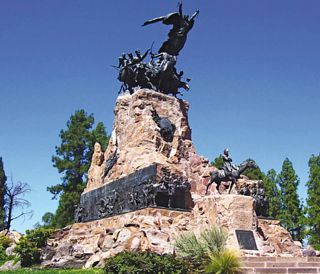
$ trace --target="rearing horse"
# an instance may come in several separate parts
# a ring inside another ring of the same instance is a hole
[[[250,160],[246,160],[238,166],[238,170],[232,170],[231,174],[227,174],[227,177],[225,174],[223,170],[221,170],[215,171],[210,174],[210,181],[207,185],[205,194],[207,195],[209,188],[213,182],[217,184],[216,188],[219,194],[221,194],[219,190],[219,189],[221,182],[231,181],[231,185],[230,185],[228,193],[230,194],[231,191],[233,186],[240,177],[241,174],[247,169],[252,168],[256,168],[258,167],[254,161]]]

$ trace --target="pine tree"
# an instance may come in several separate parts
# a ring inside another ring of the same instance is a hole
[[[264,176],[264,175],[259,166],[256,167],[258,168],[254,168],[248,169],[242,174],[248,177],[249,179],[254,180],[263,180]],[[252,161],[256,162],[254,160],[249,158],[249,159],[246,160],[248,161]]]
[[[106,148],[109,138],[106,133],[103,123],[98,123],[96,127],[93,130],[94,118],[92,114],[88,115],[84,110],[78,110],[72,115],[67,123],[67,129],[60,132],[61,143],[60,147],[56,147],[56,155],[52,157],[53,164],[63,176],[62,177],[62,183],[46,188],[53,194],[53,198],[57,198],[59,195],[59,204],[56,212],[52,220],[52,225],[56,227],[62,227],[73,222],[75,205],[79,204],[80,196],[84,189],[86,184],[86,177],[90,164],[95,142],[99,142],[103,148]]]
[[[279,218],[282,224],[290,233],[294,240],[302,241],[304,237],[304,222],[303,209],[299,199],[297,191],[299,183],[298,177],[296,174],[292,164],[290,160],[287,158],[283,161],[282,170],[278,176],[278,180],[280,188],[280,192],[281,210],[279,216]]]
[[[5,201],[6,183],[7,177],[6,177],[4,169],[2,157],[0,157],[0,231],[4,229],[5,229]]]
[[[320,250],[320,153],[318,156],[312,155],[309,160],[309,179],[306,185],[308,190],[308,194],[307,203],[308,207],[307,209],[309,230],[308,231],[309,239],[309,243],[314,246],[317,250]]]
[[[268,209],[268,216],[277,219],[280,213],[280,209],[281,205],[280,200],[280,193],[279,189],[277,185],[277,174],[275,170],[271,168],[263,178],[264,185],[266,192],[266,196],[268,199],[268,204],[269,202]]]
[[[213,162],[211,162],[211,166],[212,165],[218,169],[221,169],[223,165],[224,162],[223,159],[222,155],[219,155],[219,156],[215,158]]]

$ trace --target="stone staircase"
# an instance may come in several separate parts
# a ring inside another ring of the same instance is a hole
[[[243,257],[242,267],[240,271],[241,274],[262,273],[270,273],[274,274],[279,273],[320,273],[320,257]]]

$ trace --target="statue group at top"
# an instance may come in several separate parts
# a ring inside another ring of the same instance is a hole
[[[119,59],[119,63],[117,67],[119,70],[118,80],[123,83],[120,90],[121,91],[129,90],[131,95],[134,91],[135,87],[154,89],[165,94],[172,94],[175,96],[180,93],[178,88],[190,89],[187,83],[191,80],[186,78],[186,82],[182,80],[183,71],[177,72],[175,67],[179,53],[183,47],[186,41],[188,32],[192,29],[196,18],[199,13],[199,10],[194,13],[191,17],[182,14],[182,2],[179,2],[179,12],[173,13],[146,21],[142,26],[145,26],[157,22],[161,22],[166,25],[173,25],[168,35],[169,36],[168,40],[164,42],[158,51],[158,54],[154,54],[151,49],[147,50],[142,56],[139,50],[135,50],[135,57],[133,53],[123,54]],[[144,60],[147,56],[149,52],[151,59],[147,64]]]

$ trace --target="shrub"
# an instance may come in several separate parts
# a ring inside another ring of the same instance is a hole
[[[153,273],[162,274],[185,274],[189,273],[189,266],[187,262],[181,259],[176,258],[171,255],[159,255],[154,253],[146,252],[121,252],[107,260],[106,264],[104,269],[106,274],[128,274],[126,273],[135,274],[155,274]]]
[[[20,256],[21,264],[23,267],[27,267],[32,265],[35,264],[40,263],[40,248],[38,248],[34,242],[30,242],[27,238],[26,236],[22,237],[21,237],[15,249],[15,252]]]
[[[0,235],[0,265],[4,264],[7,261],[11,260],[15,258],[15,256],[8,256],[5,251],[10,245],[12,241],[10,238],[3,235]]]
[[[204,248],[205,249],[207,254],[218,254],[224,250],[227,240],[227,235],[222,228],[217,226],[213,226],[211,229],[205,230],[200,234],[200,241],[202,241]]]
[[[15,249],[15,252],[19,255],[21,260],[21,264],[23,267],[30,266],[34,264],[40,263],[40,254],[41,248],[45,246],[47,242],[48,237],[52,234],[53,230],[41,227],[33,230],[27,230],[26,232],[26,236],[21,237]]]
[[[8,248],[10,245],[12,241],[10,238],[4,235],[0,235],[0,247],[2,247],[4,249]]]
[[[191,233],[183,234],[175,241],[175,246],[179,254],[189,259],[194,269],[200,271],[200,272],[205,271],[208,273],[216,273],[225,274],[236,273],[236,272],[240,265],[240,260],[236,253],[225,249],[227,238],[227,236],[223,229],[215,226],[211,228],[202,232],[198,238],[196,236],[193,232]]]
[[[53,232],[54,230],[52,229],[41,227],[38,228],[33,230],[27,230],[26,233],[26,237],[28,240],[29,241],[35,243],[36,247],[40,248],[46,246],[47,242],[47,240]]]
[[[206,274],[207,273],[226,274],[230,274],[237,273],[238,270],[241,265],[240,262],[239,257],[236,251],[230,250],[224,250],[217,254],[210,256],[210,260],[208,264],[205,269]]]

